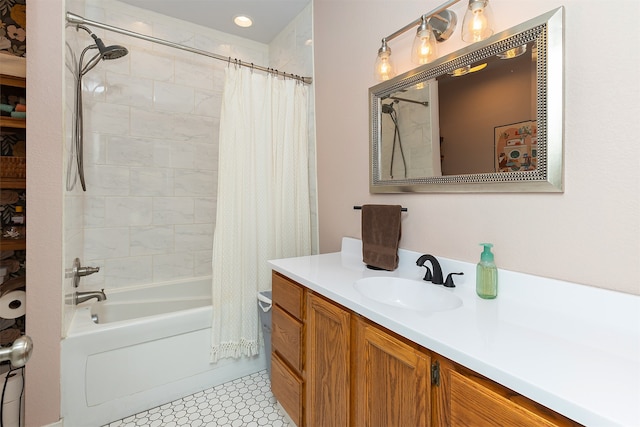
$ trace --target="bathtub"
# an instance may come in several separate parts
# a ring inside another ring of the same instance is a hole
[[[120,290],[106,291],[107,301],[80,304],[76,309],[67,335],[61,344],[61,389],[62,393],[61,412],[65,425],[92,427],[105,424],[240,377],[265,369],[267,363],[263,352],[257,357],[236,360],[226,359],[214,364],[209,363],[211,331],[210,277],[192,280]]]

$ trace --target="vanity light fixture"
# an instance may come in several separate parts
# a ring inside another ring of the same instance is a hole
[[[382,44],[379,50],[375,65],[374,76],[377,81],[385,81],[395,76],[391,59],[391,51],[388,42],[409,30],[417,27],[417,32],[413,44],[411,55],[412,62],[419,65],[428,63],[437,58],[437,42],[447,41],[457,26],[457,15],[448,8],[462,0],[449,0],[431,11],[422,15],[418,18],[390,35],[382,39]],[[477,22],[491,22],[491,12],[488,7],[488,0],[469,0],[469,10],[472,10]],[[493,33],[493,27],[480,26],[480,34],[485,37],[470,40],[477,41],[487,37]],[[462,39],[466,40],[464,34]],[[465,15],[465,24],[467,19]]]
[[[489,3],[489,0],[469,0],[468,7],[463,20],[462,29],[462,40],[471,43],[483,40],[491,36],[494,31],[494,23],[492,10]]]

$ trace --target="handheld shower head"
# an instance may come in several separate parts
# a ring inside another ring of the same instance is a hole
[[[128,54],[128,51],[125,47],[118,45],[105,46],[102,40],[91,32],[91,36],[94,40],[100,52],[102,59],[107,60],[116,59],[124,56]]]
[[[382,104],[382,113],[385,114],[390,114],[394,112],[395,111],[392,104]]]

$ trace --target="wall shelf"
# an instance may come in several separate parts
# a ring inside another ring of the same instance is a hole
[[[1,118],[0,116],[0,127],[7,128],[13,128],[26,129],[26,119],[7,117],[2,116]]]
[[[23,178],[0,178],[0,188],[5,189],[26,189],[26,180]]]
[[[0,250],[26,250],[26,239],[8,239],[0,238]]]

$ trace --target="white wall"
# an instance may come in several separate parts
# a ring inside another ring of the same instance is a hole
[[[27,134],[27,204],[28,220],[27,247],[27,277],[26,332],[34,341],[33,354],[25,369],[25,426],[32,427],[53,423],[59,419],[60,403],[60,358],[59,343],[61,334],[62,274],[62,200],[63,106],[61,101],[64,80],[63,69],[64,48],[63,28],[64,3],[60,1],[42,0],[30,0],[27,4],[27,13],[29,24],[27,68],[27,102],[29,106],[29,114]]]
[[[314,8],[319,201],[321,253],[339,250],[341,236],[360,237],[360,215],[351,206],[368,203],[389,203],[406,205],[408,212],[404,215],[401,246],[413,250],[471,262],[479,260],[479,242],[493,241],[498,267],[631,293],[640,294],[640,163],[640,144],[635,143],[634,124],[640,114],[639,52],[640,34],[636,29],[640,6],[636,0],[622,0],[613,9],[596,0],[492,0],[498,32],[560,6],[565,5],[565,190],[563,194],[409,194],[371,195],[368,190],[368,88],[375,84],[372,69],[381,39],[441,3],[434,1],[354,1],[316,0]],[[410,70],[409,51],[413,34],[409,32],[390,43],[399,72]],[[463,46],[458,29],[449,41],[440,45],[441,56]],[[453,6],[461,23],[466,1]],[[616,29],[605,36],[604,28]]]

